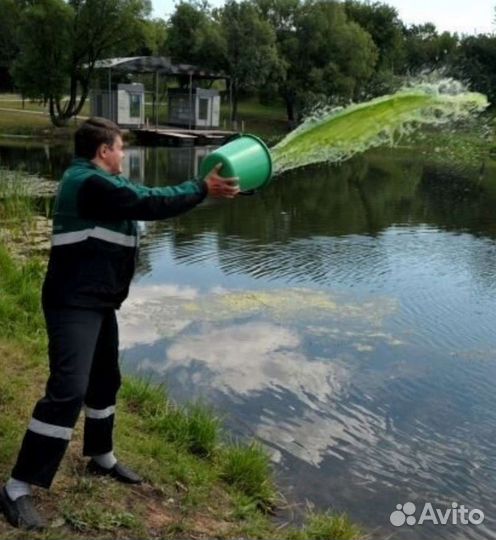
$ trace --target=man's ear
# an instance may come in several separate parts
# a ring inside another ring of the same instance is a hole
[[[106,154],[108,149],[108,145],[104,143],[103,143],[99,145],[96,152],[96,157],[102,159],[100,158],[104,158]]]

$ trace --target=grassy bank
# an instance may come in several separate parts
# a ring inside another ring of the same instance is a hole
[[[8,111],[0,110],[0,134],[12,136],[31,136],[38,137],[45,136],[52,133],[54,129],[48,116],[31,114],[21,111]]]
[[[81,457],[82,437],[82,422],[78,422],[73,440],[51,491],[37,490],[34,497],[51,525],[45,533],[30,534],[30,538],[238,538],[345,539],[363,538],[360,531],[343,515],[309,513],[301,527],[276,525],[272,517],[284,504],[283,496],[278,491],[269,459],[263,448],[254,441],[242,443],[230,440],[215,412],[204,404],[195,403],[179,406],[167,397],[167,390],[137,379],[126,378],[120,393],[117,410],[116,447],[119,457],[145,477],[145,484],[137,487],[124,486],[107,479],[90,477],[85,474],[85,460]],[[35,402],[41,396],[47,376],[46,339],[39,298],[47,257],[31,256],[21,263],[12,258],[10,247],[0,243],[0,477],[2,481],[8,477]],[[24,196],[18,196],[19,204],[7,200],[4,193],[0,198],[0,223],[16,223],[32,211],[22,203]],[[0,518],[0,539],[26,539],[26,533],[14,529]]]
[[[48,117],[47,108],[36,102],[25,101],[24,108],[19,96],[9,95],[0,96],[0,134],[39,137],[64,138],[73,132],[77,124],[75,120],[71,120],[70,125],[66,128],[55,128]],[[281,138],[286,132],[285,112],[282,104],[267,106],[259,104],[256,100],[246,100],[239,103],[239,118],[238,127],[240,131],[244,125],[245,131],[261,136],[271,142]],[[221,112],[220,127],[229,128],[229,106],[222,103]],[[168,112],[167,103],[162,103],[159,108],[158,120],[162,124],[166,124]],[[151,104],[147,104],[145,108],[145,115],[149,120],[150,124],[154,124],[155,118]],[[86,116],[90,114],[88,101],[80,114]]]

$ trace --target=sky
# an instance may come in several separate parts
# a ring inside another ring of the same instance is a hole
[[[408,24],[416,24],[426,22],[433,22],[439,30],[469,34],[480,33],[488,33],[493,31],[494,9],[496,5],[496,0],[381,0],[394,7],[398,10],[401,19]],[[174,0],[152,0],[154,11],[154,16],[165,18],[174,11]],[[209,0],[212,5],[219,6],[223,4],[224,0]]]

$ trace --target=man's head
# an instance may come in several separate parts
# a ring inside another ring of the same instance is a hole
[[[77,130],[75,134],[75,153],[76,157],[88,159],[111,174],[118,174],[122,173],[122,161],[124,156],[121,132],[118,126],[113,122],[107,119],[98,117],[92,117],[83,123]]]

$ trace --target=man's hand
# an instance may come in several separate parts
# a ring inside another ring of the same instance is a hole
[[[222,167],[222,163],[218,163],[206,176],[205,179],[208,189],[208,196],[218,198],[234,198],[239,192],[239,180],[237,177],[223,178],[218,173]]]

